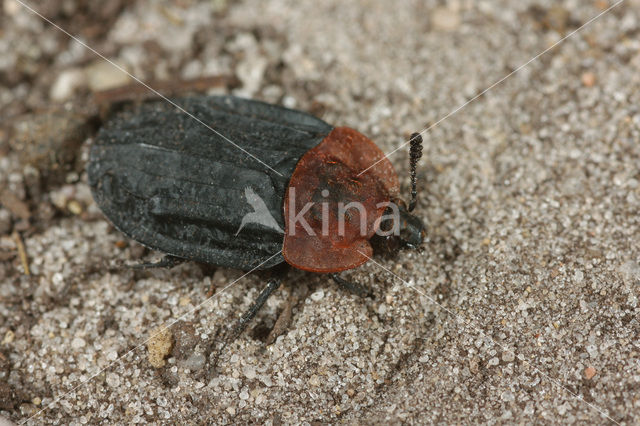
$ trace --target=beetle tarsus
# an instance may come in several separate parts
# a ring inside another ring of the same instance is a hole
[[[185,261],[184,259],[169,255],[166,255],[160,260],[156,262],[146,263],[142,263],[128,266],[132,269],[140,270],[156,268],[171,268]]]
[[[330,277],[341,287],[352,293],[357,295],[361,297],[374,297],[371,291],[363,287],[358,284],[351,282],[342,278],[337,274],[333,273],[335,274],[330,274]]]
[[[413,211],[416,206],[417,202],[417,186],[416,167],[418,162],[422,155],[422,145],[423,141],[422,136],[418,133],[413,133],[410,138],[410,167],[411,189],[411,199],[409,204],[408,211],[409,212]]]

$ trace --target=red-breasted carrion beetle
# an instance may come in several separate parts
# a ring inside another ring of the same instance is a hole
[[[285,262],[295,268],[330,275],[338,284],[360,295],[368,294],[363,288],[338,276],[337,272],[355,268],[367,261],[375,247],[394,253],[401,248],[416,248],[423,242],[424,230],[422,222],[410,213],[416,205],[416,164],[421,155],[422,140],[419,134],[412,134],[410,156],[412,196],[408,207],[398,199],[399,186],[398,177],[391,164],[378,147],[361,133],[347,127],[334,127],[309,114],[257,101],[228,96],[200,96],[178,99],[143,103],[115,115],[101,128],[91,149],[88,170],[89,183],[98,206],[118,230],[147,247],[168,254],[164,261],[143,267],[170,265],[172,259],[184,259],[247,271],[273,268]],[[226,342],[235,340],[282,280],[273,277],[250,309],[231,330]]]

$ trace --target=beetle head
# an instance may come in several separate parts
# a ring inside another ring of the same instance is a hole
[[[421,245],[425,237],[425,229],[421,220],[416,216],[411,213],[417,205],[417,188],[416,179],[417,175],[416,170],[417,163],[422,155],[422,144],[423,140],[420,133],[413,133],[410,138],[410,153],[409,151],[410,163],[411,196],[408,208],[403,200],[397,199],[392,201],[396,215],[385,215],[385,217],[393,217],[399,221],[396,231],[390,234],[386,232],[394,226],[387,221],[383,221],[379,224],[383,235],[377,234],[372,238],[371,243],[375,250],[384,254],[395,254],[399,250],[405,248],[414,249],[418,249]]]
[[[424,226],[420,218],[417,217],[401,206],[400,209],[400,230],[398,237],[402,248],[418,249],[422,243],[426,234]]]
[[[400,249],[419,249],[426,235],[424,226],[420,218],[410,213],[403,200],[394,200],[392,203],[394,208],[388,207],[384,217],[389,218],[380,222],[380,232],[375,233],[370,242],[376,252],[383,255],[394,256]],[[392,211],[396,212],[393,215]]]

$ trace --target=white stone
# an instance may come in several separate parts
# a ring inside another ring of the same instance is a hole
[[[321,289],[319,289],[310,296],[311,299],[316,302],[322,300],[324,297],[324,291]]]
[[[86,346],[86,342],[83,338],[77,337],[72,340],[71,345],[72,348],[77,350],[82,348]]]
[[[254,367],[252,366],[245,366],[243,370],[243,372],[246,378],[250,380],[252,380],[256,378],[256,371]]]
[[[120,385],[120,378],[118,374],[114,373],[108,373],[106,377],[106,382],[110,387],[115,388],[119,387]]]
[[[51,87],[49,94],[51,99],[54,101],[63,101],[69,99],[77,88],[87,84],[86,74],[81,69],[69,69],[60,73]]]
[[[113,88],[125,85],[131,81],[129,74],[116,67],[115,65],[101,59],[94,62],[85,69],[89,87],[94,92]]]

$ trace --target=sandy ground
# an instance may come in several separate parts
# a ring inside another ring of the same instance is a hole
[[[210,376],[205,352],[221,330],[247,308],[265,282],[257,275],[240,279],[241,272],[187,263],[169,270],[135,272],[119,265],[158,259],[110,227],[92,202],[83,168],[96,123],[86,118],[94,91],[131,82],[126,75],[76,43],[13,0],[3,0],[0,31],[0,186],[3,194],[0,221],[0,416],[18,423],[47,424],[124,423],[414,423],[637,423],[640,416],[640,247],[640,171],[640,0],[627,0],[463,108],[456,109],[612,5],[607,1],[505,1],[267,0],[258,2],[108,1],[81,7],[70,1],[31,2],[40,12],[142,80],[175,80],[227,74],[240,79],[235,89],[214,88],[314,112],[330,123],[358,128],[386,151],[400,145],[411,132],[439,123],[425,135],[424,157],[419,168],[420,201],[418,211],[429,233],[422,250],[372,262],[346,275],[374,290],[375,298],[362,300],[339,289],[325,277],[294,271],[243,336],[222,355],[217,374]],[[271,346],[264,341],[293,291],[293,322]],[[403,149],[391,157],[407,191],[407,152]],[[162,339],[143,344],[155,329],[186,314]],[[26,275],[17,244],[23,240],[31,275]]]

